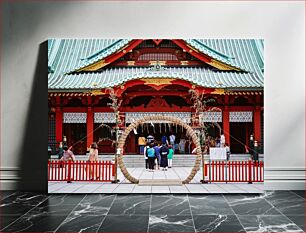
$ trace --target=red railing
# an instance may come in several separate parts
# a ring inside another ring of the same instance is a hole
[[[90,181],[109,182],[114,180],[115,168],[113,161],[98,161],[94,162],[82,161],[68,161],[52,160],[48,160],[48,181]]]
[[[255,182],[264,182],[263,172],[264,164],[261,160],[260,162],[256,161],[227,161],[229,162],[223,161],[211,161],[205,165],[205,176],[207,182],[246,182],[250,183]]]

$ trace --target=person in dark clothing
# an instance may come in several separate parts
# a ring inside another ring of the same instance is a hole
[[[155,157],[157,161],[156,162],[157,168],[159,171],[161,157],[160,154],[160,146],[155,144],[155,146],[153,148],[155,152]]]
[[[164,143],[160,149],[160,153],[161,157],[160,165],[163,169],[161,170],[167,170],[168,164],[168,158],[167,158],[169,151],[168,147],[167,147]]]
[[[259,158],[258,151],[258,145],[257,141],[254,141],[253,154],[253,160],[256,162],[258,162]]]
[[[164,144],[168,145],[168,141],[166,135],[165,135],[163,136],[162,137],[162,144]]]
[[[149,171],[154,171],[154,165],[155,155],[155,151],[153,147],[154,145],[155,144],[151,143],[149,148],[147,150],[148,157],[149,163]]]

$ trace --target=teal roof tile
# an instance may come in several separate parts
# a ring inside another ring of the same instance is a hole
[[[222,72],[215,72],[208,68],[190,68],[186,67],[182,68],[176,67],[167,68],[166,70],[156,71],[149,70],[148,68],[136,68],[116,68],[108,69],[102,72],[73,74],[58,76],[49,75],[48,85],[50,90],[79,89],[86,89],[93,88],[93,83],[99,84],[94,88],[105,88],[120,85],[128,81],[140,78],[175,78],[189,81],[197,85],[206,87],[215,88],[259,88],[263,87],[263,80],[259,82],[255,73],[244,73]]]
[[[131,40],[124,39],[120,40],[114,39],[53,39],[48,41],[48,68],[53,71],[48,74],[48,88],[51,90],[62,90],[85,89],[93,88],[93,83],[97,83],[99,88],[119,85],[125,82],[133,79],[146,77],[150,78],[153,77],[176,78],[186,80],[201,86],[210,87],[239,88],[263,88],[264,82],[264,75],[263,71],[264,61],[264,47],[263,40],[253,40],[219,39],[215,40],[211,39],[187,39],[186,42],[200,51],[210,56],[227,64],[247,70],[249,72],[220,71],[208,68],[176,67],[169,67],[161,71],[150,71],[147,67],[117,68],[107,68],[100,72],[90,73],[68,74],[70,72],[102,59],[128,44]]]

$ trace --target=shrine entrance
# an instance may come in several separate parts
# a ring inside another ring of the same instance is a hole
[[[192,142],[186,135],[186,129],[181,126],[175,125],[171,125],[173,124],[162,122],[164,123],[158,123],[154,122],[154,123],[150,122],[152,123],[145,123],[138,126],[136,130],[137,134],[137,135],[130,134],[129,136],[135,136],[134,145],[130,145],[130,147],[134,146],[134,153],[141,154],[139,150],[138,141],[138,137],[143,137],[147,138],[149,134],[150,135],[153,135],[156,142],[160,145],[162,144],[162,136],[166,136],[169,141],[169,135],[174,134],[176,138],[174,151],[175,155],[180,153],[179,148],[179,142],[184,139],[186,146],[185,144],[186,150],[184,147],[184,153],[186,154],[190,154],[193,148],[192,147]],[[130,153],[129,147],[127,147],[125,151],[126,154]],[[131,139],[130,142],[132,141]],[[189,143],[190,140],[190,145]]]
[[[119,139],[118,148],[118,152],[121,152],[118,155],[118,165],[122,173],[126,179],[133,183],[138,184],[139,180],[132,176],[127,170],[123,161],[123,149],[127,138],[131,131],[135,130],[141,124],[152,121],[167,121],[173,124],[176,124],[183,127],[186,131],[186,135],[187,135],[191,138],[197,149],[196,152],[196,157],[194,165],[187,178],[182,181],[183,184],[187,184],[193,179],[197,172],[200,168],[202,157],[202,153],[200,143],[195,131],[189,125],[185,123],[180,119],[175,117],[162,115],[149,115],[139,119],[131,123],[124,131]]]

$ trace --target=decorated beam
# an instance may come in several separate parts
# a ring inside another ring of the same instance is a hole
[[[203,66],[203,62],[197,61],[181,60],[183,61],[175,60],[167,60],[165,61],[158,61],[158,63],[159,64],[163,66]],[[119,61],[112,64],[114,66],[152,66],[156,64],[157,62],[157,61],[138,61],[130,60],[128,61]]]
[[[206,94],[227,95],[240,95],[238,96],[251,95],[260,96],[264,93],[260,91],[229,91],[222,89],[204,88],[200,88],[203,92],[204,90]],[[89,90],[85,92],[78,93],[64,92],[49,92],[48,95],[50,97],[62,96],[65,97],[74,97],[91,96],[95,96],[95,95],[99,96],[104,95],[108,95],[108,94],[107,90],[103,89],[104,90]],[[119,91],[118,94],[122,95],[122,93],[127,89],[125,88],[130,86],[123,85],[115,88],[115,89]],[[137,85],[141,85],[146,83],[139,81],[138,84],[134,84]],[[169,85],[171,85],[169,84],[163,86],[163,87]],[[200,89],[198,88],[197,88],[198,91]],[[172,84],[176,84],[174,83],[173,83]],[[192,89],[192,84],[191,87]]]
[[[125,97],[130,97],[147,96],[177,96],[184,97],[189,95],[190,94],[185,91],[164,91],[160,90],[162,91],[137,91],[129,92],[124,94]]]

